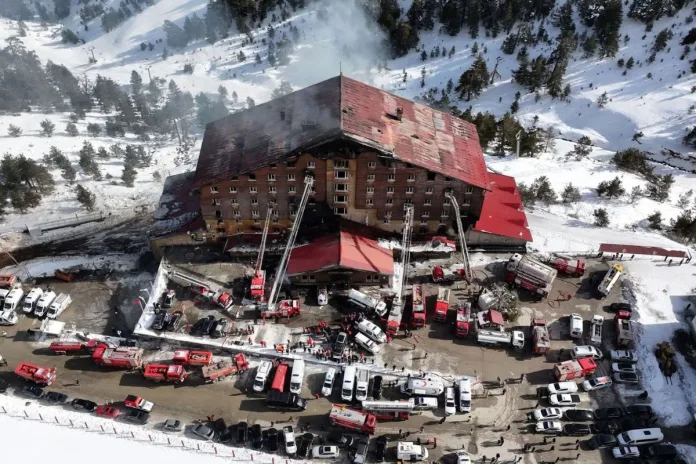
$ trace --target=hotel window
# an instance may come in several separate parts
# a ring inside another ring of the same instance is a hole
[[[242,220],[240,219],[235,219],[235,223],[240,224],[242,223]]]
[[[258,205],[258,199],[256,198],[251,198],[251,204],[254,205]]]
[[[237,193],[237,188],[236,186],[233,186],[229,187],[229,193]]]
[[[279,212],[276,210],[271,210],[271,216],[277,218],[279,216]]]
[[[411,199],[406,199],[404,202],[404,208],[408,206],[412,206],[412,204],[413,204]]]
[[[434,191],[433,187],[427,187],[425,193],[427,195],[432,195]]]
[[[248,188],[250,189],[249,192],[253,194],[257,193],[257,187],[252,186],[252,187]]]
[[[270,163],[270,168],[274,169],[275,167],[276,169],[276,163],[272,163],[271,165]]]
[[[348,179],[348,172],[346,171],[335,171],[334,174],[334,178],[337,179]]]
[[[430,216],[430,212],[428,211],[423,211],[421,215],[424,218],[428,218]]]
[[[407,180],[409,182],[414,182],[416,181],[416,177],[415,174],[409,174]]]
[[[210,188],[210,192],[213,194],[217,194],[218,192],[218,187],[214,186],[211,186]]]
[[[445,198],[443,202],[443,205],[446,206],[450,206],[451,204],[451,202],[449,198]]]
[[[369,194],[373,194],[374,192],[374,187],[367,187],[367,189],[366,193]]]
[[[393,199],[391,198],[387,198],[386,201],[386,206],[390,206],[393,205]]]
[[[371,198],[367,198],[366,201],[366,205],[368,206],[372,206],[373,204],[373,199]]]
[[[348,160],[335,160],[334,163],[334,167],[337,169],[347,169],[349,166]]]
[[[238,234],[242,234],[243,232],[243,228],[237,228],[237,232]]]
[[[344,215],[347,214],[347,211],[345,207],[338,207],[334,208],[334,214],[340,215]]]
[[[448,211],[444,211],[441,213],[441,217],[444,218],[445,218],[449,217],[449,213]]]
[[[234,211],[233,212],[233,216],[236,217],[240,217],[241,215],[240,211],[236,210]]]
[[[426,206],[430,206],[432,204],[432,200],[430,199],[425,199],[424,201],[424,205]]]
[[[394,187],[387,187],[387,194],[390,195],[394,193]]]
[[[469,197],[465,197],[462,201],[461,204],[463,206],[470,206],[471,202],[470,198]]]
[[[269,193],[275,194],[276,192],[277,194],[277,190],[275,186],[269,186]]]
[[[288,174],[288,181],[294,181],[296,180],[295,175],[296,174]]]
[[[374,174],[371,174],[367,175],[367,180],[368,182],[372,182],[375,181],[375,176]]]
[[[295,166],[295,162],[293,161],[290,161],[286,162],[287,169],[288,168],[294,168]]]
[[[218,206],[222,203],[220,203],[220,199],[216,198],[212,200],[212,205],[214,206]]]
[[[405,193],[408,194],[413,194],[414,192],[414,188],[412,187],[407,187]]]
[[[250,174],[248,174],[248,180],[251,181],[256,181],[256,175],[252,173]]]
[[[346,184],[334,184],[334,191],[341,192],[347,192],[348,190],[348,185]]]
[[[295,194],[296,192],[296,187],[294,186],[290,186],[288,189],[289,194]]]
[[[238,177],[239,176],[232,176],[231,179],[231,181],[237,181],[239,180]]]
[[[308,169],[312,169],[315,168],[315,161],[308,161],[307,163],[307,167]]]
[[[395,174],[389,174],[388,177],[388,181],[390,182],[394,182],[395,180]]]
[[[335,196],[334,197],[334,203],[347,203],[347,201],[348,197],[344,195],[337,195]]]
[[[269,205],[274,206],[274,207],[278,205],[278,201],[275,199],[270,199],[269,201]]]
[[[252,210],[252,212],[251,212],[253,217],[259,217],[260,215],[258,210]]]
[[[366,278],[366,282],[372,282],[372,275],[367,275]]]
[[[258,219],[254,219],[254,224],[256,225],[260,225],[261,223],[262,222]]]
[[[216,218],[221,218],[222,215],[220,210],[216,210],[215,213]]]
[[[390,219],[389,217],[385,217],[383,221],[384,224],[390,224]]]
[[[391,218],[392,214],[392,212],[391,211],[387,211],[386,213],[385,211],[385,217]]]
[[[237,198],[233,198],[231,201],[232,206],[239,206],[239,202]]]
[[[372,169],[376,168],[376,162],[372,161],[371,161],[369,162],[368,162],[367,166]]]
[[[427,181],[435,181],[436,174],[433,172],[428,171],[427,174]]]
[[[276,180],[275,174],[268,174],[268,181],[272,182]]]
[[[464,189],[464,193],[467,194],[473,194],[474,188],[472,187],[467,187]]]

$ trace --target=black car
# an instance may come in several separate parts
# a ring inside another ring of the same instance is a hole
[[[253,449],[258,450],[263,447],[263,438],[262,429],[259,424],[254,424],[251,428],[251,443]]]
[[[7,390],[9,386],[9,383],[1,379],[0,380],[0,393],[5,393]]]
[[[274,428],[270,428],[263,431],[263,440],[266,447],[269,451],[274,452],[278,451],[279,447],[278,430]]]
[[[632,405],[625,408],[626,415],[634,417],[645,417],[650,418],[654,417],[655,413],[651,406],[647,405]]]
[[[149,413],[144,411],[136,410],[128,410],[123,418],[126,421],[142,425],[146,424],[149,420]]]
[[[619,303],[614,303],[610,304],[609,308],[611,312],[625,311],[632,312],[632,308],[630,304],[628,303],[621,302]]]
[[[589,424],[566,424],[563,428],[563,434],[569,436],[585,436],[591,434],[591,430]]]
[[[65,404],[68,400],[68,396],[62,393],[56,392],[47,392],[43,397],[44,400],[51,404]]]
[[[245,445],[247,441],[248,437],[248,424],[245,422],[239,422],[237,425],[237,436],[236,441],[238,445]]]
[[[610,420],[622,418],[624,415],[623,409],[616,407],[612,407],[608,408],[600,408],[595,410],[594,413],[596,420]]]
[[[297,454],[297,457],[306,459],[310,456],[314,439],[314,435],[310,433],[305,433],[300,437]]]
[[[328,442],[333,443],[337,445],[342,448],[346,448],[351,447],[354,442],[355,438],[353,436],[344,434],[339,430],[335,429],[330,432],[328,438]]]
[[[159,310],[155,312],[155,317],[150,327],[153,330],[163,330],[164,327],[166,322],[165,321],[165,317],[166,319],[167,312],[163,310]]]
[[[185,321],[184,315],[182,311],[173,311],[165,328],[168,331],[175,332],[179,330]]]
[[[231,441],[232,437],[232,433],[229,430],[228,426],[223,418],[217,418],[214,423],[214,428],[218,437],[219,442],[224,443]]]
[[[675,446],[667,444],[654,444],[656,445],[649,446],[647,450],[643,455],[649,459],[672,459],[677,458],[678,454],[679,454]]]
[[[380,400],[382,397],[382,391],[383,377],[379,375],[378,375],[373,378],[372,393],[372,395],[375,400]]]
[[[348,335],[344,332],[340,332],[337,336],[334,342],[333,346],[332,357],[335,359],[341,359],[344,354],[348,344]]]
[[[564,412],[565,418],[571,421],[581,422],[592,421],[594,420],[594,415],[592,411],[580,409],[569,409]]]
[[[598,449],[611,448],[617,446],[617,441],[615,436],[607,434],[599,434],[594,436],[589,440],[587,441],[589,448],[594,450]]]
[[[374,456],[376,461],[384,462],[386,458],[386,452],[388,445],[388,439],[385,435],[381,435],[375,439],[376,443],[376,448],[374,452]]]
[[[615,421],[608,421],[604,422],[596,423],[590,425],[593,434],[606,434],[613,435],[618,432],[623,431],[621,425]]]
[[[71,403],[72,407],[77,410],[82,410],[86,411],[91,412],[95,411],[98,406],[95,402],[89,400],[81,399],[74,399]]]
[[[26,385],[22,387],[21,392],[22,395],[37,399],[39,399],[44,395],[44,390],[36,385]]]
[[[645,418],[635,417],[633,418],[626,418],[620,421],[621,432],[635,429],[648,428],[651,426],[651,421]]]
[[[211,315],[200,319],[196,322],[191,330],[191,334],[204,336],[209,334],[215,322],[215,316]]]

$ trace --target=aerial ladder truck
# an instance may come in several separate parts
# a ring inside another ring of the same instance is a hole
[[[407,277],[410,258],[410,251],[413,223],[413,205],[406,205],[404,211],[404,216],[403,221],[404,227],[402,237],[401,262],[402,267],[400,275],[394,277],[394,284],[395,296],[392,308],[388,317],[387,322],[386,333],[390,336],[395,336],[400,328],[403,315],[404,289],[407,283]]]
[[[265,223],[257,259],[253,274],[251,278],[250,292],[252,301],[262,301],[265,293],[265,280],[266,274],[262,267],[263,260],[269,227],[271,220],[272,207],[269,205],[267,212]]]
[[[453,192],[448,191],[444,194],[450,201],[454,209],[458,232],[459,242],[462,254],[463,264],[463,268],[452,272],[447,271],[441,266],[434,266],[432,273],[433,281],[437,283],[445,281],[460,280],[471,282],[472,276],[468,251],[461,219],[461,214],[458,202]]]
[[[298,207],[293,225],[289,235],[287,244],[280,262],[278,266],[276,276],[270,294],[266,303],[261,306],[261,318],[270,318],[289,317],[300,314],[300,300],[287,300],[277,301],[285,276],[290,257],[300,226],[302,219],[312,188],[314,182],[314,178],[310,176],[305,176],[305,188]]]

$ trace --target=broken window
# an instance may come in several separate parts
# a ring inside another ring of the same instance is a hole
[[[334,163],[334,167],[337,169],[347,169],[349,166],[349,164],[348,160],[335,160]]]
[[[249,175],[248,173],[248,180],[251,181],[256,181],[256,175],[254,173],[250,173]]]
[[[215,206],[219,206],[220,204],[220,199],[218,198],[214,198],[212,201],[212,205]]]
[[[213,194],[217,194],[218,192],[218,187],[216,186],[211,186],[210,188],[210,192]]]
[[[376,169],[376,163],[375,161],[371,161],[367,163],[368,168],[374,169],[375,167]]]

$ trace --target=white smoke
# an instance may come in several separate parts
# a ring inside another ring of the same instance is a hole
[[[387,38],[359,0],[320,0],[307,5],[306,13],[293,20],[293,24],[300,30],[300,38],[298,47],[291,53],[292,61],[282,72],[283,78],[288,81],[296,88],[302,88],[335,76],[342,72],[347,75],[369,81],[369,70],[385,60],[384,43]]]

